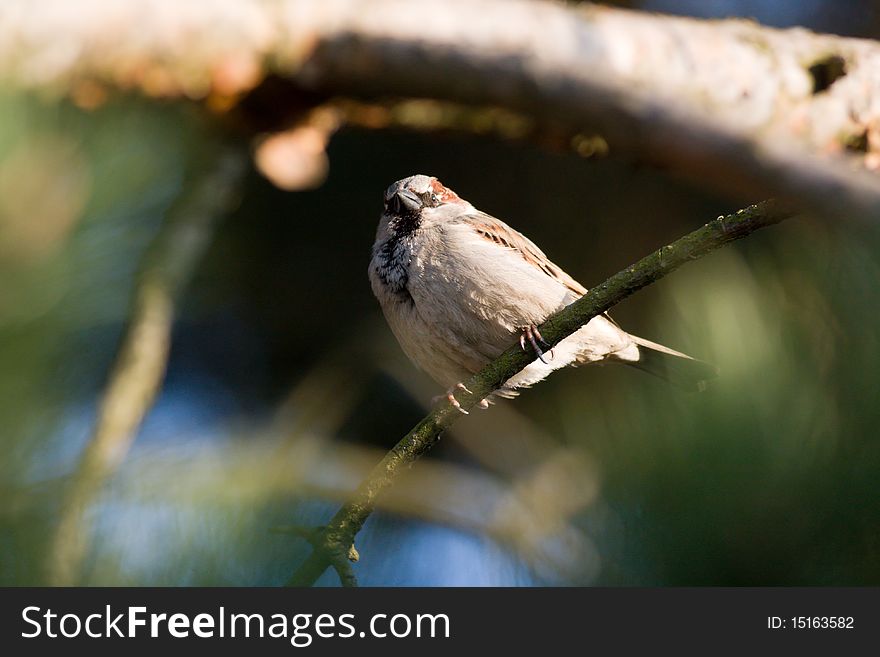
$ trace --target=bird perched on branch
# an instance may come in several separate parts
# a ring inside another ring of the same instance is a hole
[[[548,351],[537,328],[546,318],[585,294],[587,290],[553,262],[530,240],[503,222],[479,210],[431,176],[415,175],[396,182],[386,190],[369,269],[372,289],[395,336],[411,361],[447,389],[446,398],[464,413],[454,395],[465,388],[462,382],[493,360],[518,339],[523,349],[533,349],[536,359],[492,394],[504,397],[516,396],[516,390],[539,382],[552,371],[570,365],[609,361],[620,362],[650,372],[686,389],[696,390],[717,373],[712,365],[623,331],[607,314],[598,316]]]

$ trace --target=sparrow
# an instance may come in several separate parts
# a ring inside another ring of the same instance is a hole
[[[717,376],[714,366],[680,352],[627,333],[606,314],[599,315],[546,353],[540,347],[545,344],[537,328],[551,315],[585,294],[588,290],[550,260],[534,243],[499,219],[482,212],[431,176],[415,175],[395,182],[386,189],[368,273],[372,288],[390,328],[409,359],[448,391],[443,396],[455,407],[464,412],[454,395],[459,391],[471,392],[462,383],[518,340],[523,349],[531,348],[537,358],[479,405],[485,409],[494,396],[510,398],[560,368],[587,363],[619,362],[647,371],[688,390],[702,389],[706,381]]]

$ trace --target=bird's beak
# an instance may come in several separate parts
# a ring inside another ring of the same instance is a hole
[[[419,212],[422,208],[422,200],[413,192],[407,189],[399,190],[392,201],[397,207],[393,209],[399,212],[402,210],[406,212]]]

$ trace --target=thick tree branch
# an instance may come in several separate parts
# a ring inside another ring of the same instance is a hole
[[[85,513],[106,480],[116,471],[131,447],[137,430],[159,391],[166,367],[176,301],[213,235],[215,225],[237,198],[239,183],[245,169],[246,157],[241,148],[230,148],[222,152],[213,152],[205,170],[197,172],[191,185],[174,206],[142,265],[132,304],[131,317],[102,400],[95,429],[70,483],[49,553],[47,580],[52,585],[70,586],[78,583],[82,562],[88,550],[89,528],[85,520]]]
[[[880,183],[874,171],[880,164],[880,43],[763,27],[748,21],[702,21],[589,6],[569,6],[545,1],[473,0],[247,0],[194,4],[168,0],[129,0],[125,3],[7,0],[0,4],[0,80],[21,88],[60,92],[86,108],[96,106],[117,89],[201,101],[214,111],[227,111],[270,76],[285,80],[293,91],[269,107],[294,114],[327,95],[374,99],[382,96],[427,97],[469,104],[502,106],[543,122],[563,125],[576,132],[601,133],[613,149],[648,159],[723,189],[786,197],[830,214],[854,214],[866,218],[880,216]]]
[[[768,201],[717,219],[649,255],[590,290],[587,294],[547,320],[539,329],[551,347],[576,331],[596,316],[606,311],[635,292],[658,280],[686,263],[699,258],[730,242],[742,238],[763,227],[775,224],[794,215],[793,210],[776,202]],[[344,585],[353,585],[354,576],[344,560],[353,546],[354,539],[375,507],[377,497],[408,467],[431,449],[444,431],[462,415],[447,402],[429,414],[392,448],[357,490],[352,500],[340,508],[327,525],[308,537],[315,550],[289,579],[288,586],[311,586],[331,564],[339,573]],[[535,357],[515,344],[465,383],[472,395],[458,394],[463,410],[470,410],[481,400],[530,363]]]

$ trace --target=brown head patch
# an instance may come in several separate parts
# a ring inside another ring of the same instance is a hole
[[[460,200],[457,194],[451,190],[447,188],[435,178],[431,182],[431,188],[441,202],[454,202]]]

